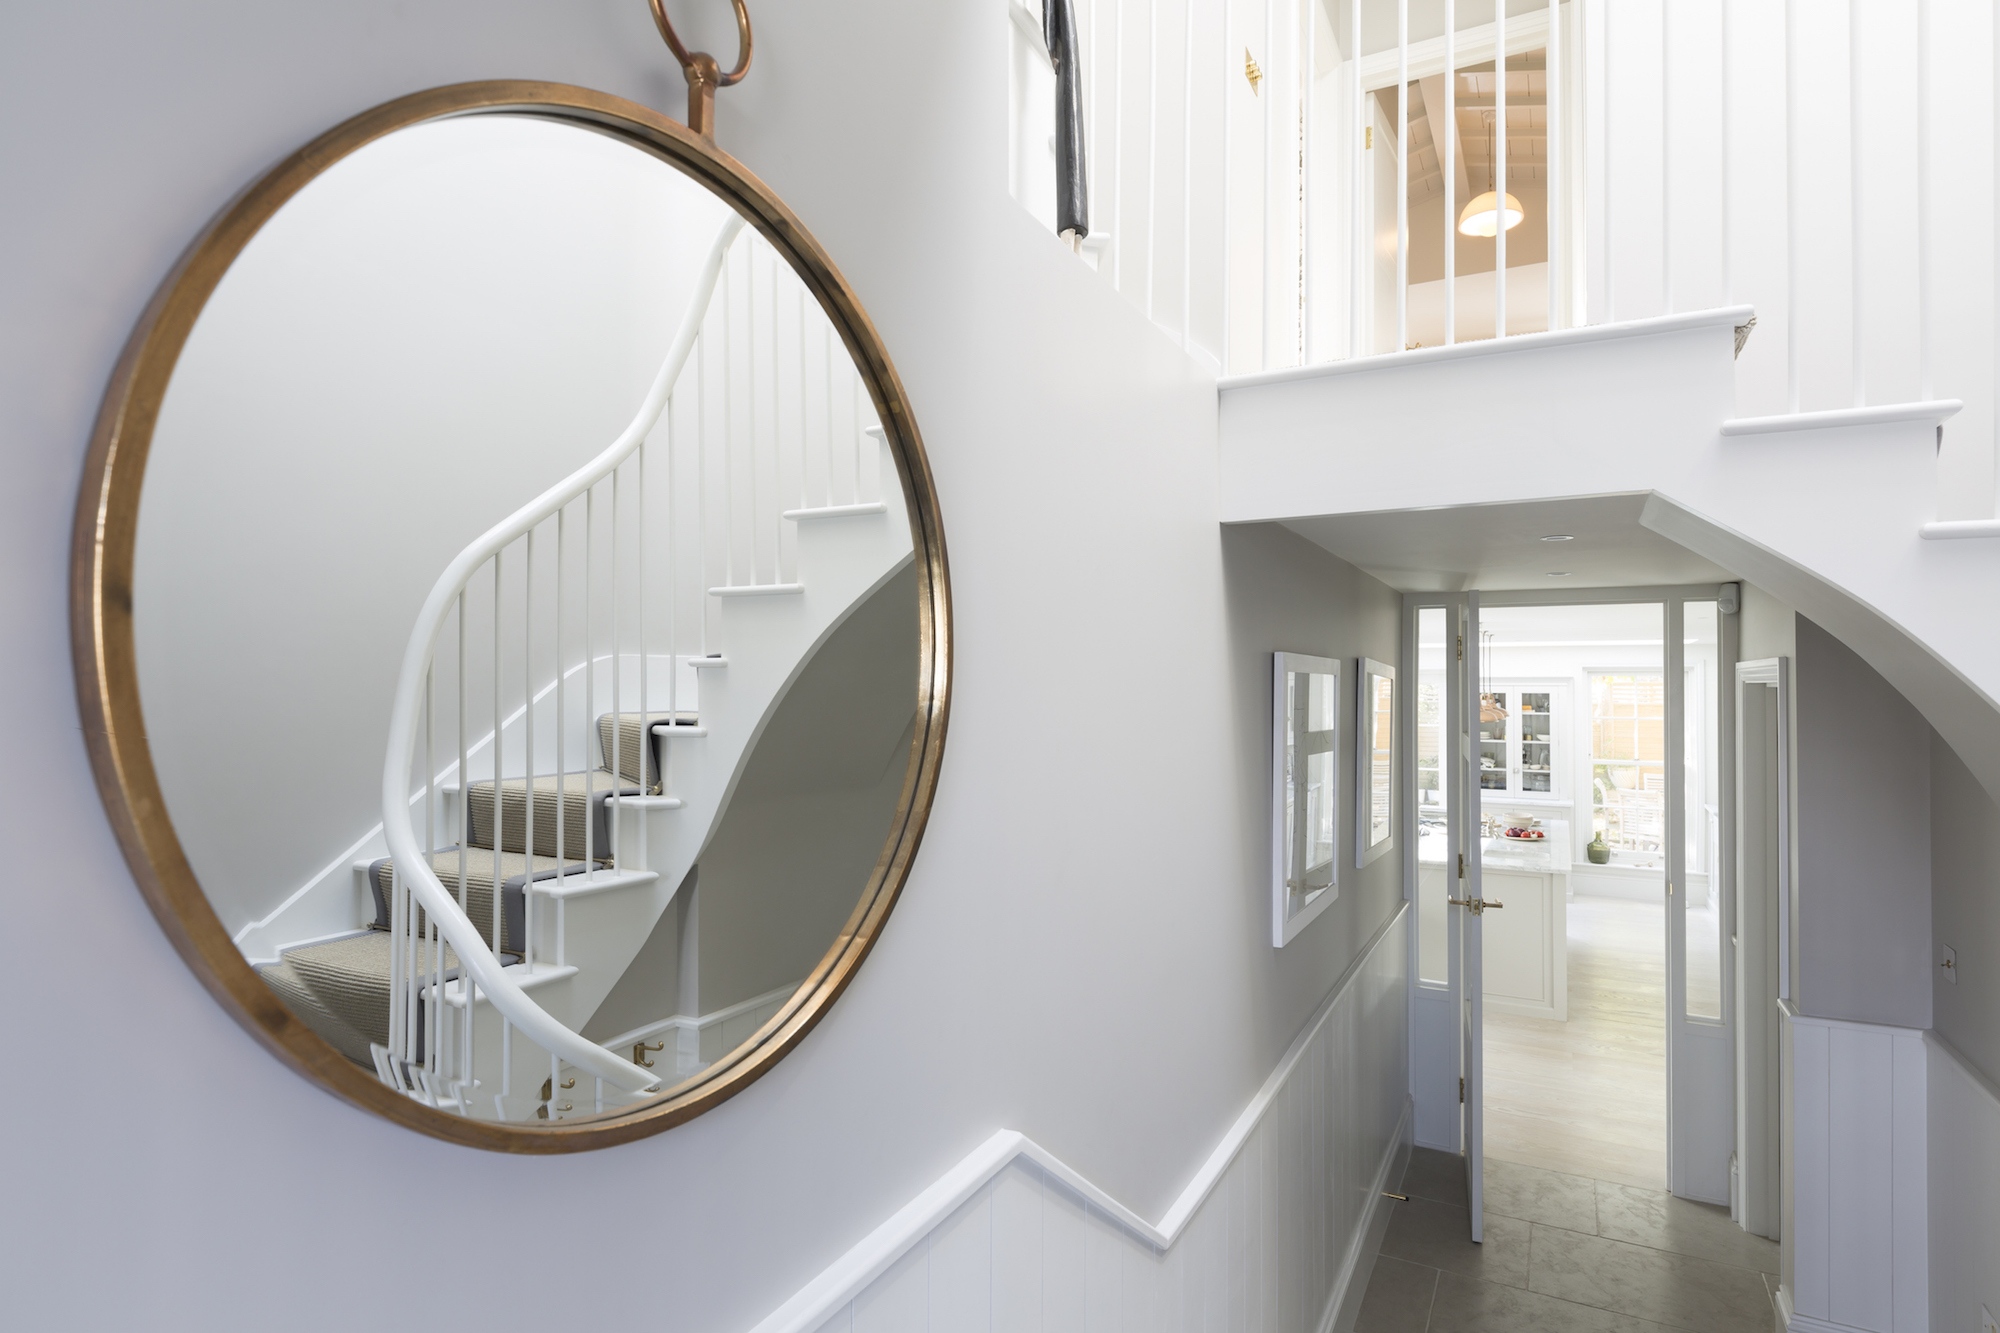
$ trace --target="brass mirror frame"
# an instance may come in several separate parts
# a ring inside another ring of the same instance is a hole
[[[74,668],[83,728],[99,791],[138,886],[170,940],[215,998],[257,1039],[293,1069],[357,1106],[434,1137],[483,1149],[520,1153],[559,1153],[595,1149],[652,1135],[709,1110],[749,1086],[804,1037],[838,998],[872,947],[905,882],[933,800],[945,740],[951,667],[951,607],[943,531],[932,477],[902,384],[859,300],[814,238],[766,185],[705,137],[642,105],[592,90],[554,83],[509,80],[466,83],[423,91],[377,106],[331,129],[271,168],[226,205],[177,260],[136,324],[112,375],[93,431],[77,506],[71,561],[71,619]],[[920,621],[917,730],[900,799],[883,850],[854,910],[832,946],[786,1004],[748,1042],[644,1109],[530,1124],[469,1119],[418,1103],[341,1056],[283,1005],[244,959],[204,895],[168,815],[147,739],[138,691],[131,595],[136,531],[145,465],[162,403],[179,356],[208,299],[240,253],[281,206],[333,164],[398,129],[478,113],[524,115],[582,127],[621,140],[682,170],[734,207],[788,260],[834,324],[869,389],[898,464],[917,557]]]

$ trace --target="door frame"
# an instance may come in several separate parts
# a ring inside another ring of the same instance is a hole
[[[1686,894],[1671,888],[1667,896],[1665,998],[1668,1187],[1675,1195],[1720,1204],[1730,1203],[1736,1108],[1735,1082],[1737,1013],[1734,931],[1721,937],[1721,1020],[1689,1019],[1686,1014]],[[1686,886],[1685,691],[1684,604],[1691,601],[1717,601],[1717,756],[1719,847],[1710,875],[1721,921],[1735,921],[1736,790],[1736,689],[1720,687],[1734,672],[1740,617],[1719,612],[1723,583],[1703,584],[1481,591],[1475,594],[1480,609],[1519,606],[1654,604],[1662,606],[1662,672],[1667,686],[1666,763],[1668,783],[1665,885]],[[1416,592],[1403,596],[1405,660],[1412,664],[1405,702],[1405,758],[1402,783],[1406,895],[1417,908],[1415,724],[1418,687],[1417,612],[1442,607],[1451,626],[1469,594]],[[1412,1043],[1442,1036],[1419,1024],[1442,1016],[1429,1011],[1460,997],[1460,912],[1447,912],[1448,949],[1453,962],[1450,987],[1425,986],[1418,971],[1421,915],[1413,909],[1409,982]],[[1412,1046],[1411,1093],[1418,1101],[1418,1122],[1442,1123],[1439,1107],[1426,1107],[1441,1091],[1425,1066],[1424,1046]],[[1447,657],[1447,695],[1462,707],[1463,680]],[[1454,1144],[1419,1137],[1423,1145],[1470,1153],[1462,1132]],[[1454,1032],[1460,1005],[1450,1004]],[[1465,815],[1454,811],[1454,834]],[[1445,737],[1456,735],[1447,719]]]
[[[1790,658],[1781,656],[1737,663],[1733,674],[1738,722],[1750,715],[1746,704],[1751,691],[1761,692],[1758,708],[1772,711],[1772,754],[1751,754],[1753,743],[1762,751],[1762,736],[1739,724],[1732,756],[1736,772],[1737,841],[1732,859],[1738,889],[1736,930],[1739,937],[1734,978],[1739,1018],[1736,1058],[1736,1167],[1731,1214],[1745,1230],[1777,1240],[1781,1229],[1780,1025],[1777,1002],[1789,997],[1789,925],[1791,918],[1790,792],[1791,788]],[[1767,885],[1760,875],[1746,875],[1744,861],[1751,843],[1745,831],[1761,823],[1760,837],[1770,839],[1774,873]],[[1768,824],[1747,809],[1759,790],[1770,792]]]

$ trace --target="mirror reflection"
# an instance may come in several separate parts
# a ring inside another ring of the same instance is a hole
[[[902,486],[864,381],[807,285],[727,204],[672,165],[617,139],[551,121],[485,114],[427,123],[380,138],[327,170],[274,214],[221,280],[179,358],[147,458],[132,586],[140,695],[151,753],[180,844],[224,928],[287,1010],[345,1056],[411,1096],[464,1116],[514,1121],[574,1118],[646,1104],[751,1043],[850,927],[905,795],[918,716],[919,594]]]

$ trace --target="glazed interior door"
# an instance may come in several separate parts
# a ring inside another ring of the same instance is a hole
[[[1455,764],[1461,785],[1456,824],[1460,831],[1456,889],[1449,909],[1457,925],[1462,1023],[1460,1048],[1464,1153],[1471,1240],[1483,1240],[1483,952],[1481,875],[1482,785],[1476,737],[1485,683],[1480,669],[1478,595],[1469,592],[1460,613],[1459,655],[1462,663],[1459,680],[1462,696],[1459,715],[1465,724],[1455,738]]]
[[[1720,690],[1724,668],[1735,656],[1735,617],[1721,615],[1714,597],[1669,597],[1664,604],[1664,663],[1666,679],[1666,872],[1669,1183],[1674,1195],[1717,1204],[1731,1204],[1730,1158],[1735,1146],[1734,986],[1735,914],[1733,845],[1735,766],[1722,758],[1733,753],[1733,734],[1725,736],[1724,700],[1733,705],[1733,692]]]
[[[1412,596],[1407,615],[1405,660],[1415,664],[1403,691],[1405,752],[1403,799],[1406,874],[1414,888],[1411,975],[1411,1091],[1415,1105],[1415,1142],[1419,1146],[1457,1154],[1463,1152],[1463,1039],[1458,912],[1449,906],[1450,898],[1461,896],[1457,866],[1462,844],[1464,703],[1463,662],[1457,654],[1463,627],[1459,599],[1453,595],[1426,605]]]

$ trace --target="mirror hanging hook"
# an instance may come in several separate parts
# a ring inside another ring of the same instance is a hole
[[[739,57],[735,68],[725,75],[713,56],[705,52],[690,52],[679,39],[664,11],[663,0],[649,0],[650,9],[659,32],[682,68],[688,85],[688,128],[707,139],[714,141],[714,96],[717,89],[733,86],[747,74],[752,58],[752,31],[745,0],[731,0],[739,33]]]

